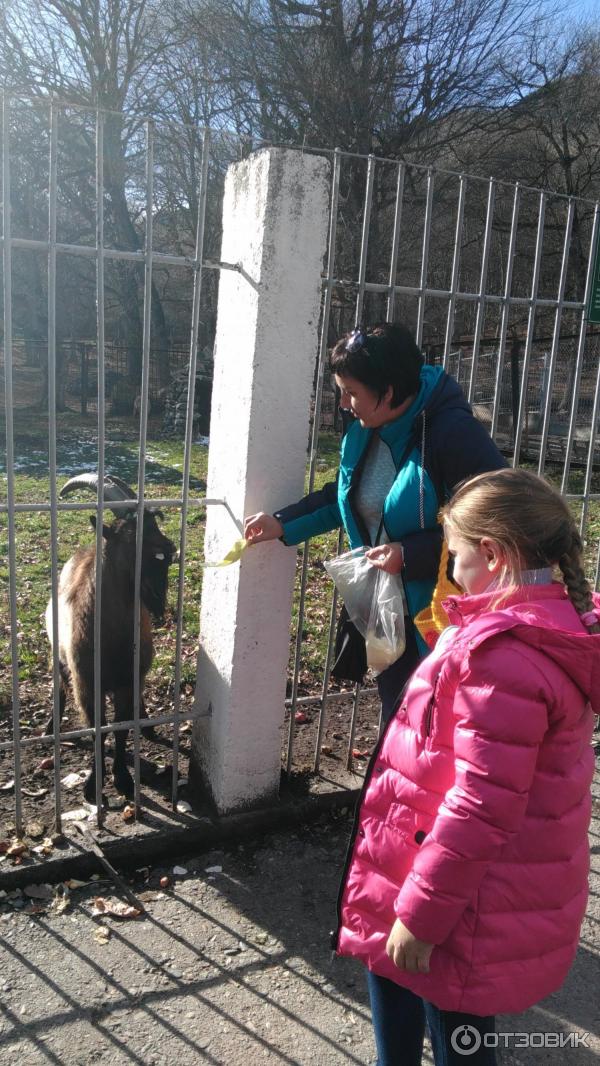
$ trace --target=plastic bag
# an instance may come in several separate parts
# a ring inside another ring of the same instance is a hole
[[[368,666],[378,675],[402,655],[406,647],[401,576],[389,574],[374,566],[365,555],[365,549],[361,547],[326,562],[324,566],[336,585],[350,618],[365,640]]]

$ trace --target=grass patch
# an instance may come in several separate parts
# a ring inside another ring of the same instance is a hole
[[[48,645],[44,627],[44,614],[51,590],[50,553],[50,514],[32,512],[16,516],[16,570],[18,613],[17,628],[20,684],[38,686],[50,684]],[[332,585],[323,568],[323,561],[336,554],[338,533],[312,538],[309,549],[308,580],[299,681],[301,694],[318,691],[323,677],[330,618]],[[29,412],[17,412],[15,428],[16,494],[17,503],[49,502],[48,453],[48,431],[45,419]],[[184,686],[194,685],[200,608],[205,514],[203,509],[190,508],[187,520],[187,543],[183,606],[183,647],[182,682]],[[183,466],[183,442],[161,439],[159,422],[150,423],[147,446],[146,498],[180,497]],[[77,471],[96,468],[96,430],[92,419],[85,420],[71,412],[59,416],[57,436],[58,487]],[[122,477],[134,486],[137,482],[138,446],[137,427],[132,419],[106,422],[106,470]],[[7,518],[0,513],[0,713],[10,706],[10,625]],[[155,663],[152,670],[152,680],[165,699],[172,697],[178,567],[171,570],[169,608],[164,625],[155,632]],[[61,566],[77,547],[94,543],[88,512],[69,512],[58,515],[58,559]],[[315,489],[336,478],[340,439],[333,433],[322,433],[315,475]],[[600,502],[594,501],[589,504],[586,557],[589,575],[595,577],[600,529]],[[191,496],[205,495],[208,449],[194,444],[191,463]],[[181,530],[179,509],[166,509],[162,529],[179,546]],[[301,567],[304,547],[299,547],[291,634],[293,639],[297,625]],[[568,492],[583,493],[584,471],[572,469]],[[5,468],[0,467],[0,499],[6,499]],[[547,477],[560,488],[560,474],[548,468]],[[591,492],[600,492],[600,472],[595,473]],[[581,514],[582,503],[576,500],[571,503],[576,518]],[[289,678],[293,671],[294,643],[290,647]]]
[[[43,618],[51,592],[50,513],[28,512],[15,515],[18,665],[22,699],[27,697],[27,687],[50,686],[49,649]],[[302,671],[302,690],[314,689],[323,673],[332,586],[322,567],[322,560],[336,552],[337,533],[314,539],[311,545]],[[50,502],[47,420],[18,411],[15,426],[15,497],[17,504]],[[182,686],[194,685],[203,570],[202,566],[205,523],[205,509],[191,507],[188,512],[186,531],[186,557],[183,608]],[[146,499],[180,498],[183,467],[183,441],[160,438],[160,424],[150,424],[147,444]],[[59,416],[57,432],[58,488],[76,472],[98,467],[95,424],[70,412]],[[7,515],[0,513],[0,714],[10,707],[11,647]],[[153,683],[166,698],[172,697],[178,573],[177,564],[171,569],[169,603],[164,626],[155,629],[155,660],[151,673]],[[127,480],[134,488],[137,483],[138,438],[134,420],[106,421],[106,470]],[[72,511],[58,515],[58,557],[59,567],[80,547],[93,544],[95,535],[90,523],[91,511]],[[339,441],[335,434],[322,434],[315,485],[316,489],[336,476]],[[190,471],[191,497],[205,495],[208,457],[207,447],[193,445]],[[181,534],[181,511],[166,508],[162,529],[179,546]],[[299,577],[302,552],[300,548],[292,633],[297,623]],[[6,501],[7,484],[4,466],[0,466],[0,500]]]

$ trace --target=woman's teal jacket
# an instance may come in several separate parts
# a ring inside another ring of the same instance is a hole
[[[423,366],[421,373],[421,386],[415,401],[403,415],[375,431],[363,428],[358,420],[352,423],[343,439],[337,480],[275,513],[283,525],[283,542],[292,545],[343,525],[352,549],[371,542],[353,503],[373,432],[377,432],[390,449],[396,468],[396,476],[384,503],[383,522],[389,541],[403,543],[405,565],[402,571],[410,617],[414,616],[430,602],[438,571],[442,536],[437,517],[440,506],[449,498],[457,484],[474,474],[506,466],[505,461],[481,423],[475,419],[458,383],[438,367]]]

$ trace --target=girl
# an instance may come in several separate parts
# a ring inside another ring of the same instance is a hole
[[[405,682],[428,649],[411,621],[430,602],[437,575],[442,536],[437,512],[459,482],[479,472],[503,467],[506,463],[482,425],[474,417],[458,384],[439,367],[424,365],[423,356],[407,326],[385,322],[368,329],[356,329],[339,340],[332,353],[331,368],[341,393],[341,406],[354,416],[343,440],[337,480],[271,515],[260,512],[245,519],[244,537],[252,544],[281,538],[286,545],[295,545],[307,538],[343,526],[351,547],[372,546],[369,555],[376,566],[391,573],[402,573],[405,602],[406,648],[401,658],[377,676],[385,721],[393,714]],[[366,669],[365,647],[355,663],[341,632],[333,676],[360,681]]]
[[[419,666],[373,757],[366,780],[340,897],[340,926],[335,938],[338,953],[356,956],[367,965],[379,1066],[419,1066],[426,1018],[437,1064],[494,1064],[494,1014],[520,1012],[560,987],[574,958],[587,897],[593,709],[600,710],[600,598],[593,599],[582,568],[582,543],[566,503],[548,484],[525,470],[504,469],[475,477],[460,487],[442,515],[456,580],[466,594],[445,601],[450,623],[430,656]],[[552,567],[559,566],[564,582],[552,582]]]

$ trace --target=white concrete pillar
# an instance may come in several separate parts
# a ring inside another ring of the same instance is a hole
[[[242,265],[242,273],[222,271],[220,279],[211,420],[207,496],[224,498],[238,518],[262,510],[269,512],[302,497],[306,467],[309,411],[318,338],[322,269],[328,229],[329,164],[324,158],[272,147],[230,167],[226,176],[221,260]],[[296,551],[277,542],[250,547],[240,562],[223,569],[207,569],[204,574],[195,709],[212,708],[211,716],[194,725],[192,771],[199,771],[220,813],[270,801],[278,794],[292,595]],[[223,507],[207,508],[206,559],[219,560],[239,535]]]

